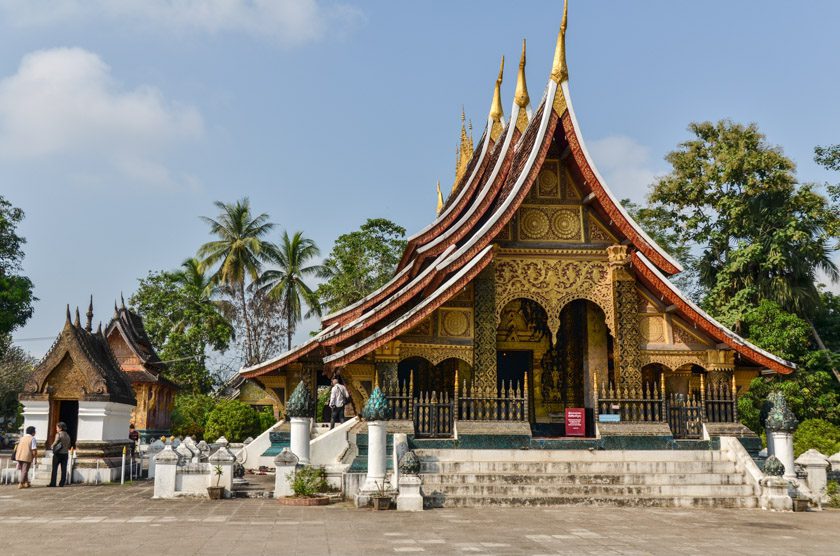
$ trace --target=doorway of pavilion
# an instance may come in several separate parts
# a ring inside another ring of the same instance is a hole
[[[47,435],[47,446],[51,445],[55,438],[55,429],[58,422],[64,422],[67,426],[67,431],[71,439],[71,446],[75,446],[77,438],[79,409],[79,400],[52,400],[50,411],[50,429]]]
[[[388,396],[394,418],[413,420],[415,438],[444,438],[453,436],[457,407],[457,390],[456,383],[470,383],[472,379],[472,367],[464,361],[456,358],[448,358],[435,365],[423,357],[415,356],[404,359],[398,366],[397,392]]]
[[[564,306],[560,314],[556,330],[551,330],[547,313],[539,303],[529,299],[515,299],[504,308],[497,339],[499,381],[517,378],[528,371],[532,429],[536,436],[562,436],[566,434],[565,409],[584,409],[586,416],[586,435],[594,435],[594,419],[595,393],[593,387],[594,372],[600,374],[604,381],[612,378],[612,344],[603,311],[593,303],[586,300],[574,300]]]

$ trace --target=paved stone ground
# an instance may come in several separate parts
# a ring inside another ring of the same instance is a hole
[[[274,500],[248,499],[213,501],[199,499],[153,500],[151,483],[139,483],[128,486],[70,486],[63,489],[33,488],[18,491],[15,486],[0,486],[0,555],[96,554],[131,553],[191,555],[322,554],[351,555],[416,553],[439,554],[689,554],[838,554],[840,543],[840,511],[778,514],[756,510],[705,510],[645,509],[579,506],[548,508],[439,509],[416,514],[354,509],[348,503],[319,508],[282,508]]]

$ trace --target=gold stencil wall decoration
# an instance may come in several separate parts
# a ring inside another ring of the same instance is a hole
[[[556,331],[560,323],[560,313],[565,305],[576,299],[584,299],[592,302],[604,312],[606,324],[610,331],[615,331],[614,305],[612,299],[612,283],[606,261],[578,260],[556,260],[540,258],[522,257],[500,258],[495,262],[496,292],[496,323],[500,322],[502,311],[507,304],[517,298],[525,298],[537,302],[547,311],[549,328]]]
[[[443,337],[462,338],[472,338],[472,312],[468,310],[441,308],[439,311],[439,335]]]
[[[401,361],[413,357],[420,357],[429,361],[432,365],[436,365],[448,359],[456,358],[463,361],[472,366],[473,364],[473,350],[472,346],[467,346],[440,344],[421,344],[407,343],[401,345],[399,359]]]
[[[572,206],[568,207],[564,206],[523,206],[519,212],[519,240],[526,241],[582,242],[582,213],[580,207]]]
[[[556,160],[554,161],[546,161],[538,176],[537,196],[540,198],[553,199],[559,199],[561,195],[561,187],[558,172],[558,164]]]
[[[640,323],[643,339],[647,343],[665,343],[665,334],[663,318],[659,315],[654,316],[640,316]]]
[[[701,367],[706,368],[707,357],[705,352],[701,351],[667,352],[642,351],[640,355],[640,360],[642,367],[654,363],[660,364],[673,371],[687,365],[697,365]]]

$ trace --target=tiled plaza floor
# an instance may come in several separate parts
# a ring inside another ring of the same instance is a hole
[[[151,483],[128,486],[73,486],[62,489],[37,488],[18,490],[13,486],[0,486],[0,554],[154,554],[201,555],[316,554],[355,555],[416,553],[439,554],[708,554],[719,556],[734,554],[840,554],[840,511],[781,514],[756,510],[704,510],[646,509],[574,506],[547,508],[441,509],[414,514],[353,509],[348,503],[320,508],[283,508],[272,500],[249,499],[214,501],[194,499],[151,500]]]

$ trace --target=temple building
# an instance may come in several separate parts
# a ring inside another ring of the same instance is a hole
[[[313,338],[281,355],[240,371],[240,376],[273,390],[284,404],[299,380],[311,385],[339,371],[359,404],[367,399],[376,383],[387,393],[397,419],[413,422],[415,436],[451,437],[454,425],[492,421],[528,426],[533,436],[567,436],[567,410],[586,410],[585,437],[627,427],[675,438],[698,437],[702,424],[737,425],[736,397],[759,374],[793,372],[794,365],[748,342],[710,317],[669,280],[683,268],[635,222],[610,190],[588,153],[572,103],[566,61],[565,14],[545,92],[533,104],[526,81],[526,52],[524,40],[509,115],[505,117],[500,93],[504,59],[495,86],[484,132],[474,145],[463,126],[458,154],[457,180],[445,201],[438,185],[437,219],[410,238],[393,278],[376,292],[322,319],[322,328]]]
[[[160,359],[151,344],[140,316],[128,309],[123,300],[120,306],[114,305],[114,315],[104,331],[107,341],[121,369],[129,379],[137,404],[132,412],[131,421],[144,439],[153,438],[169,434],[171,426],[171,418],[177,386],[162,375],[165,365]]]
[[[129,378],[122,370],[100,325],[97,331],[92,330],[92,308],[88,310],[86,326],[81,326],[78,308],[72,321],[68,305],[64,326],[49,351],[37,365],[19,397],[23,407],[24,427],[35,426],[39,445],[50,446],[54,438],[56,424],[61,421],[65,422],[77,455],[74,471],[74,481],[105,482],[119,479],[120,465],[123,450],[128,444],[128,433],[131,416],[137,405]],[[36,481],[45,480],[49,478],[49,460],[44,458],[40,469],[36,470]]]

